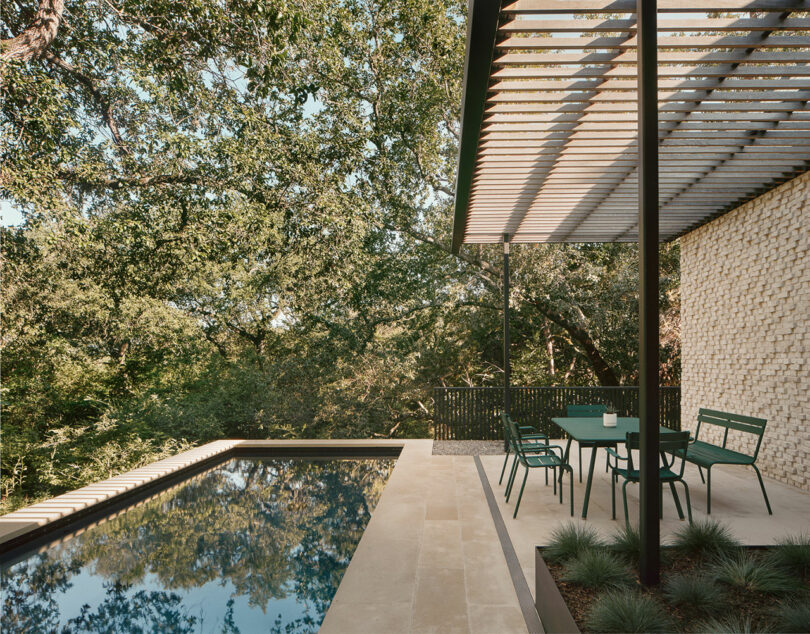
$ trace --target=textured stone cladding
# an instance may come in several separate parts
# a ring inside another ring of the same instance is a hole
[[[703,407],[764,418],[768,421],[757,464],[766,475],[808,491],[810,485],[810,173],[805,174],[681,237],[682,316],[682,412],[684,429],[695,430],[698,408]],[[751,449],[754,444],[732,430],[729,435],[729,447]],[[722,432],[717,431],[713,439],[722,442]]]

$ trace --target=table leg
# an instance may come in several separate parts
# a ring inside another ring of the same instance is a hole
[[[587,514],[589,499],[592,483],[593,475],[595,468],[596,457],[597,451],[596,452],[597,447],[595,445],[592,451],[586,487],[584,497],[582,516],[583,520],[587,518]]]
[[[570,435],[569,436],[563,456],[563,463],[568,464],[570,449],[572,443],[572,439]],[[563,474],[564,475],[563,471],[561,468],[559,477],[559,481],[562,485]]]

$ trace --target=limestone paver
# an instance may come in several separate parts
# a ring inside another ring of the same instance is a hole
[[[390,605],[401,613],[408,598],[409,614],[392,631],[416,634],[473,634],[525,634],[527,630],[472,456],[432,456],[429,441],[427,447],[406,444],[321,627],[323,634],[366,632],[388,632],[385,628],[375,630],[372,619],[385,614]],[[376,551],[400,548],[399,543],[411,544],[415,535],[419,549],[414,568],[403,563],[404,573],[391,580],[376,572],[382,565]],[[400,602],[370,601],[370,597],[379,596],[381,589],[371,589],[372,585],[394,585],[394,580],[401,585],[391,591],[390,597],[399,592]],[[414,524],[420,502],[422,510],[418,529]],[[351,605],[358,605],[355,620],[351,618]],[[396,542],[400,534],[409,537],[406,542]],[[412,575],[410,584],[403,582],[406,574]],[[418,504],[411,496],[418,493]],[[396,517],[405,518],[399,525]]]

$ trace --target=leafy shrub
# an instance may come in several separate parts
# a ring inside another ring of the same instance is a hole
[[[772,631],[766,626],[754,627],[750,617],[734,616],[731,616],[720,619],[714,618],[699,623],[693,630],[702,634],[749,634],[758,633],[762,634]]]
[[[730,586],[744,591],[776,594],[795,590],[798,585],[786,578],[782,571],[766,560],[760,558],[747,551],[742,551],[735,555],[722,557],[714,564],[713,571],[716,579]]]
[[[773,617],[779,632],[792,633],[805,633],[810,632],[810,602],[798,603],[781,603],[773,612]]]
[[[614,587],[623,587],[633,583],[634,577],[624,563],[615,556],[605,550],[584,550],[580,555],[566,563],[562,578],[565,581],[585,587],[595,588]]]
[[[796,536],[786,536],[777,542],[777,546],[769,550],[768,560],[776,566],[789,570],[798,575],[803,579],[806,579],[810,573],[810,533]]]
[[[663,632],[670,632],[674,630],[672,622],[658,603],[650,597],[629,591],[620,592],[612,591],[603,595],[594,602],[586,617],[586,624],[589,630],[596,632],[648,633]]]
[[[663,593],[670,604],[694,609],[703,612],[710,613],[721,608],[725,597],[723,590],[711,576],[703,574],[677,574],[668,578],[664,585]]]
[[[567,522],[552,531],[550,543],[543,553],[544,558],[553,562],[563,562],[576,557],[586,551],[603,548],[604,544],[595,530],[589,525],[572,522]]]
[[[674,535],[673,546],[676,551],[682,554],[705,558],[719,555],[728,554],[739,548],[740,544],[733,536],[727,527],[717,522],[708,520],[698,520],[679,529]]]

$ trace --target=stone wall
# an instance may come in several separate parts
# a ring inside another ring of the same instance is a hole
[[[681,240],[682,314],[682,412],[684,428],[695,429],[698,409],[704,407],[765,418],[769,420],[757,464],[764,474],[797,487],[810,491],[810,172],[685,235]],[[745,442],[735,432],[728,445],[745,446]]]

